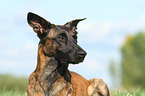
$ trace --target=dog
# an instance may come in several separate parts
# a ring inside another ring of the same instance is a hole
[[[80,75],[74,72],[70,72],[68,69],[68,65],[71,63],[72,64],[77,64],[83,61],[87,53],[77,44],[77,36],[78,32],[76,31],[77,27],[77,24],[81,21],[86,19],[87,18],[73,20],[63,25],[57,25],[53,24],[41,17],[31,12],[29,12],[27,16],[27,21],[29,25],[33,28],[34,32],[36,32],[40,40],[38,47],[38,57],[37,66],[35,70],[33,71],[29,77],[29,83],[27,89],[27,95],[30,96],[110,96],[110,92],[108,87],[106,83],[103,80],[99,79],[95,79],[87,80]]]

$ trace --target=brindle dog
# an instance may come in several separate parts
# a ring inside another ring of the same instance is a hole
[[[95,79],[87,80],[78,74],[74,72],[70,72],[68,69],[68,63],[77,64],[83,61],[86,55],[86,53],[77,43],[77,33],[76,28],[78,23],[83,20],[86,19],[77,19],[69,22],[64,25],[56,25],[52,24],[43,18],[33,13],[29,12],[28,15],[27,19],[29,24],[37,34],[40,39],[39,45],[38,48],[38,57],[37,66],[33,73],[32,72],[29,78],[29,83],[27,88],[27,92],[28,96],[110,96],[110,93],[106,83],[102,81],[104,80],[99,79]]]

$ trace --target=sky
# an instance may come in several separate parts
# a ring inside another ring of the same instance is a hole
[[[62,25],[69,21],[76,19],[83,18],[88,18],[78,24],[78,43],[86,52],[87,50],[87,55],[83,63],[76,65],[70,65],[69,69],[78,73],[89,80],[91,78],[99,78],[104,80],[110,87],[112,84],[111,77],[109,71],[109,65],[111,61],[114,61],[117,65],[118,70],[121,70],[121,54],[120,50],[124,43],[127,36],[130,35],[134,35],[141,31],[145,30],[145,0],[40,0],[10,0],[2,0],[0,6],[0,49],[0,74],[12,74],[18,76],[29,76],[32,71],[36,68],[37,60],[37,51],[39,39],[32,29],[27,23],[27,13],[32,12],[38,14],[46,19],[50,22],[54,24]],[[121,81],[118,81],[119,85]]]

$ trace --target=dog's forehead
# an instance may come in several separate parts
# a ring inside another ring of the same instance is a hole
[[[63,25],[56,25],[57,27],[58,28],[62,30],[64,30],[68,32],[71,31],[71,28]]]
[[[66,31],[67,32],[71,35],[76,35],[78,32],[76,30],[69,27],[65,26],[58,25],[59,28]]]
[[[48,35],[50,39],[51,38],[56,37],[58,35],[62,33],[64,33],[68,35],[70,35],[74,32],[71,32],[71,29],[68,27],[59,25],[55,25],[50,31]]]
[[[59,26],[59,28],[60,28],[66,32],[66,34],[67,34],[72,37],[75,36],[77,36],[78,32],[74,29],[66,26]]]

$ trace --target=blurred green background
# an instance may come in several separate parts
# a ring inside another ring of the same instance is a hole
[[[120,74],[117,72],[120,71],[115,68],[117,68],[115,63],[113,60],[110,64],[110,73],[112,77],[112,82],[114,82],[114,86],[116,82],[117,84],[117,80],[118,76],[121,77],[122,81],[121,85],[119,86],[129,90],[134,89],[140,89],[145,90],[145,74],[144,76],[145,70],[145,43],[144,45],[145,39],[145,32],[138,32],[138,34],[134,35],[135,36],[130,35],[126,37],[126,41],[125,42],[122,46],[120,50],[122,54],[121,65],[121,69],[122,73]]]

